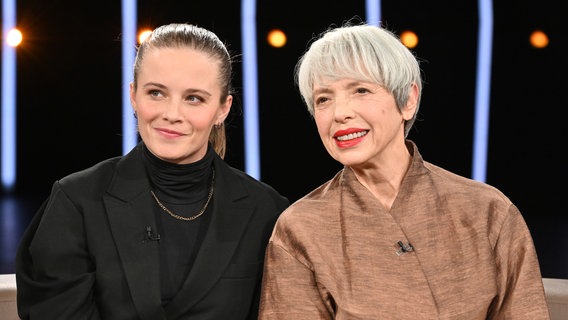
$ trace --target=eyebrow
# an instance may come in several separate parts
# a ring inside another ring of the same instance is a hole
[[[151,86],[153,86],[165,89],[167,87],[159,83],[151,82],[149,82],[142,85],[144,86],[141,87],[145,88]]]
[[[210,97],[212,94],[205,90],[197,89],[193,88],[189,88],[184,91],[186,93],[199,93]],[[165,90],[168,87],[160,83],[152,82],[147,82],[149,83],[145,83],[142,87],[144,88],[151,87],[157,87]]]
[[[321,94],[324,93],[328,93],[332,92],[332,90],[326,87],[321,87],[323,88],[318,88],[318,89],[313,91],[313,95]]]
[[[354,80],[349,82],[348,82],[345,88],[350,89],[356,87],[360,85],[369,85],[374,83],[372,83],[367,81],[359,80]],[[329,93],[333,91],[327,86],[322,86],[321,88],[317,88],[319,89],[313,91],[313,94]]]

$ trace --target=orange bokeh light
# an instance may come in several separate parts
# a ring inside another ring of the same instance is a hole
[[[418,43],[418,37],[415,32],[409,31],[403,31],[401,34],[400,39],[403,44],[407,47],[412,49],[416,47]]]
[[[544,32],[540,30],[535,30],[537,31],[532,32],[529,40],[531,45],[536,48],[543,48],[547,46],[549,42],[548,36]]]
[[[283,47],[286,44],[287,40],[286,34],[281,30],[277,29],[273,29],[268,33],[267,40],[270,45],[277,48]]]
[[[139,31],[138,42],[141,43],[149,37],[152,32],[152,30],[145,29],[140,32]]]

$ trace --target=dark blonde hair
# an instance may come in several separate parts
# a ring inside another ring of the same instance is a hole
[[[179,48],[186,47],[206,53],[218,61],[219,69],[218,81],[221,87],[221,103],[225,102],[228,97],[232,94],[232,58],[225,44],[220,40],[216,34],[208,30],[198,26],[184,23],[171,23],[173,24],[164,25],[154,29],[150,36],[139,45],[136,56],[133,68],[133,84],[134,90],[137,90],[138,81],[138,76],[146,51],[156,48]],[[209,141],[217,154],[223,159],[226,151],[226,139],[225,124],[214,126],[209,135]]]

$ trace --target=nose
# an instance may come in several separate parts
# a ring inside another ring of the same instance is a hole
[[[349,97],[345,96],[340,96],[336,98],[334,112],[334,118],[336,122],[342,123],[355,117],[355,113],[353,108],[352,101]]]
[[[175,100],[171,100],[170,102],[165,104],[165,107],[163,111],[162,117],[166,120],[170,122],[176,122],[181,120],[181,107],[182,101]]]

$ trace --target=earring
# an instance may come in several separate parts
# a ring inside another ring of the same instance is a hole
[[[133,114],[134,118],[137,119],[138,119],[136,111],[134,111]]]

